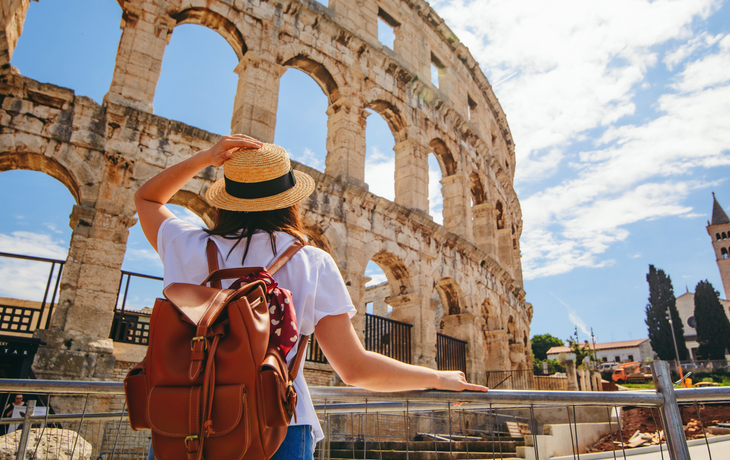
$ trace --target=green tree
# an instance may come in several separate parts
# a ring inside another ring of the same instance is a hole
[[[672,331],[675,337],[680,360],[688,360],[689,354],[685,343],[683,326],[676,305],[676,301],[670,277],[661,269],[657,270],[653,265],[649,265],[649,272],[646,277],[649,287],[649,296],[646,308],[646,318],[645,322],[648,328],[648,334],[652,348],[661,360],[674,360],[676,355],[672,335]],[[671,313],[672,324],[668,321],[667,312]]]
[[[582,345],[581,344],[578,337],[578,331],[576,326],[574,334],[567,339],[568,345],[574,355],[575,354],[576,358],[575,362],[576,366],[582,365],[585,358],[588,357],[595,363],[595,351],[588,341],[584,341]]]
[[[719,294],[709,282],[705,280],[698,283],[695,289],[695,308],[694,313],[696,324],[697,340],[700,345],[697,353],[704,359],[721,360],[725,358],[725,352],[730,345],[730,323],[719,300]]]
[[[551,348],[565,346],[562,340],[549,334],[542,334],[540,335],[536,335],[531,339],[532,351],[533,354],[536,359],[541,361],[547,359],[547,351]]]

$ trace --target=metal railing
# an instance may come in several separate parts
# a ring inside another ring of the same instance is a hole
[[[309,339],[307,352],[305,357],[306,361],[325,364],[328,362],[324,354],[319,346],[314,334],[312,334]]]
[[[439,333],[437,333],[437,348],[436,361],[439,370],[459,370],[466,373],[466,348],[467,342],[462,340]]]
[[[402,362],[411,363],[411,333],[412,325],[402,322],[366,313],[365,330],[365,346],[366,350],[375,352],[392,358]]]
[[[553,415],[567,409],[570,440],[575,458],[580,458],[579,439],[585,432],[578,420],[581,410],[605,405],[615,458],[629,450],[622,434],[621,417],[613,418],[622,406],[645,407],[660,418],[662,430],[658,437],[666,439],[666,444],[657,446],[673,460],[690,460],[689,448],[684,433],[680,406],[697,407],[698,403],[709,404],[730,401],[730,387],[674,390],[667,362],[656,362],[652,371],[657,391],[595,392],[511,390],[492,390],[486,393],[460,393],[437,391],[418,391],[387,393],[377,393],[355,388],[331,387],[309,387],[319,418],[324,422],[325,440],[318,453],[319,458],[340,458],[342,448],[353,452],[348,458],[376,458],[373,451],[383,452],[393,448],[403,449],[406,458],[416,450],[432,445],[438,451],[448,451],[451,458],[455,453],[467,451],[458,458],[469,458],[469,449],[482,448],[491,443],[495,459],[502,449],[510,449],[509,457],[514,457],[515,448],[525,458],[546,459],[547,452],[541,452],[546,434],[540,432],[541,424],[535,414],[542,409]],[[11,380],[0,380],[0,392],[39,393],[62,399],[71,395],[84,395],[76,401],[85,410],[77,414],[35,416],[28,410],[23,420],[4,420],[0,423],[22,423],[24,433],[33,423],[59,423],[63,420],[114,421],[119,427],[126,426],[126,413],[88,414],[85,409],[89,399],[101,396],[118,397],[123,393],[122,382],[102,382]],[[405,434],[397,441],[392,429],[403,428]],[[519,408],[529,420],[508,413]],[[104,439],[120,438],[121,428]],[[707,450],[712,459],[710,441],[705,440]],[[94,455],[106,447],[94,445]],[[81,424],[74,428],[81,433]],[[95,442],[105,444],[101,438]],[[106,449],[112,448],[108,441]]]
[[[0,252],[0,257],[48,263],[51,264],[42,300],[37,306],[35,302],[25,302],[12,305],[7,305],[12,302],[0,305],[0,334],[7,333],[29,337],[38,329],[47,329],[50,324],[53,312],[59,292],[59,288],[62,272],[65,264],[64,260],[39,257]],[[56,273],[56,265],[60,266]]]
[[[667,362],[656,362],[653,369],[656,391],[596,392],[509,390],[492,390],[486,393],[460,393],[437,391],[420,391],[377,393],[356,388],[328,387],[309,387],[319,418],[324,422],[326,438],[319,451],[319,459],[329,458],[343,447],[352,451],[350,458],[377,458],[368,455],[368,450],[382,452],[393,447],[405,448],[405,458],[409,458],[408,453],[432,444],[435,450],[447,451],[452,455],[465,449],[469,459],[469,449],[482,448],[491,442],[496,456],[499,449],[517,449],[526,458],[544,459],[547,452],[540,453],[540,447],[545,445],[535,413],[542,408],[555,413],[567,407],[570,438],[576,458],[580,458],[578,435],[584,433],[575,415],[582,409],[605,405],[612,438],[621,435],[621,420],[610,415],[622,406],[643,407],[658,412],[666,444],[658,446],[673,460],[690,460],[688,446],[683,429],[680,405],[707,404],[730,401],[730,387],[674,390]],[[123,394],[122,382],[98,382],[19,380],[0,379],[0,392],[34,393],[48,395],[49,406],[53,406],[53,399],[63,399],[75,394],[77,406],[85,409],[75,414],[34,416],[30,409],[22,421],[2,419],[1,424],[22,423],[20,449],[26,449],[29,430],[32,424],[50,424],[79,420],[79,425],[65,425],[81,434],[83,422],[114,422],[119,428],[95,440],[94,454],[113,451],[111,440],[127,435],[121,433],[127,422],[125,412],[91,414],[86,411],[89,399],[101,396],[118,397]],[[387,420],[394,420],[405,429],[403,439],[394,442],[395,436],[384,431],[395,426]],[[505,413],[516,408],[524,408],[530,420]],[[623,440],[620,447],[614,449],[614,457],[626,452]],[[126,448],[141,453],[139,446],[128,440]],[[99,457],[109,459],[113,454]],[[141,444],[148,442],[144,435]],[[712,451],[707,440],[707,451]]]

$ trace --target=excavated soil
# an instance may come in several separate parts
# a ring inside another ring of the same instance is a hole
[[[613,441],[620,442],[625,442],[638,430],[642,433],[648,433],[653,434],[663,429],[657,408],[636,407],[624,409],[621,420],[621,432],[619,433],[617,425],[613,426],[614,431],[613,435],[608,435],[602,438],[590,448],[589,452],[611,451],[614,447],[620,449],[620,444],[613,444]],[[694,405],[681,407],[682,419],[687,439],[704,438],[702,424],[706,428],[717,424],[730,422],[730,404],[698,404],[700,417],[697,416],[697,410]]]

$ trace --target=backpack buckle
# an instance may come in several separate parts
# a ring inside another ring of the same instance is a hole
[[[197,441],[199,440],[199,436],[197,435],[189,435],[191,436],[186,436],[184,440],[185,445],[189,450],[189,443],[193,441]]]
[[[202,341],[203,341],[204,345],[204,351],[208,349],[208,344],[205,336],[196,336],[191,339],[191,350],[194,350],[195,342]]]

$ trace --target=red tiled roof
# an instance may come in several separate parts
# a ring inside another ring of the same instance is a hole
[[[633,348],[637,347],[642,343],[648,340],[648,338],[643,339],[626,341],[602,343],[597,343],[594,348],[592,343],[588,344],[590,348],[593,348],[596,350],[607,350],[625,348]],[[553,347],[548,350],[546,354],[551,354],[570,353],[571,351],[569,347],[564,346],[560,347]]]

